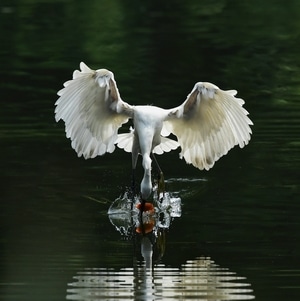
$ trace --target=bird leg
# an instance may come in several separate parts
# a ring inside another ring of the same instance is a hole
[[[131,210],[133,210],[134,199],[136,194],[135,178],[135,169],[132,169],[131,190],[131,197],[130,195],[131,201]]]
[[[131,186],[131,191],[133,195],[133,197],[136,193],[136,188],[135,181],[136,183],[135,178],[135,169],[132,169],[132,173]]]
[[[153,154],[155,153],[151,153],[151,156],[154,161],[159,172],[160,173],[162,173],[162,171],[159,165],[155,155]]]
[[[138,158],[138,148],[137,144],[136,139],[134,139],[132,151],[132,180],[131,185],[132,199],[132,203],[134,203],[134,198],[136,194],[136,183],[135,174],[136,166]]]
[[[162,193],[164,197],[165,191],[165,186],[164,175],[161,168],[160,167],[156,158],[154,154],[155,153],[151,153],[151,155],[155,163],[159,173],[158,178],[158,182],[157,195],[159,200],[160,194],[161,193]]]
[[[164,198],[165,194],[165,186],[164,175],[162,171],[161,171],[158,177],[158,188],[157,190],[158,198],[160,197],[160,193],[162,193]]]

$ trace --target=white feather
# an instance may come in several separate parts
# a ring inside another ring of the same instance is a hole
[[[185,158],[186,162],[191,164],[200,169],[210,169],[219,158],[224,155],[233,147],[238,144],[242,148],[250,139],[252,121],[248,117],[248,112],[241,106],[245,103],[242,99],[234,97],[237,93],[235,90],[223,91],[213,84],[200,82],[196,84],[184,103],[180,106],[172,110],[165,125],[170,132],[177,136],[181,149],[181,157]]]
[[[101,155],[107,152],[113,152],[117,138],[117,132],[120,126],[127,121],[132,114],[132,107],[121,100],[113,75],[110,71],[103,69],[93,71],[83,63],[80,64],[81,71],[76,70],[73,74],[73,79],[66,82],[63,89],[58,92],[59,98],[56,102],[55,117],[57,121],[64,120],[66,128],[66,136],[72,140],[72,146],[76,151],[79,156],[83,155],[86,159]],[[99,87],[99,82],[106,82]]]
[[[64,120],[65,124],[66,136],[72,140],[71,144],[79,156],[86,158],[93,158],[108,152],[113,152],[116,145],[127,152],[132,152],[132,158],[133,168],[135,168],[138,154],[142,155],[143,159],[144,175],[141,185],[141,192],[142,198],[146,199],[151,192],[152,187],[151,178],[151,165],[150,152],[160,154],[176,149],[179,145],[181,149],[180,157],[200,169],[210,169],[219,158],[226,154],[230,149],[236,145],[243,147],[249,142],[252,132],[250,126],[252,122],[248,117],[248,112],[243,108],[244,100],[236,97],[237,91],[233,90],[223,91],[213,84],[202,82],[197,82],[191,92],[180,106],[167,110],[153,106],[132,106],[121,99],[112,71],[104,69],[93,70],[83,63],[80,63],[80,71],[74,70],[72,79],[64,83],[64,88],[58,91],[59,99],[55,102],[55,121]],[[118,129],[132,117],[135,129],[125,134],[118,134]],[[178,141],[167,138],[171,133],[175,135]]]

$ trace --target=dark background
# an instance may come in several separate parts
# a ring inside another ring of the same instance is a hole
[[[57,98],[56,93],[82,60],[93,69],[108,68],[114,72],[122,98],[132,104],[153,104],[166,108],[174,107],[182,103],[196,81],[210,81],[224,89],[237,89],[254,123],[252,140],[245,149],[235,148],[219,161],[211,171],[199,171],[178,158],[178,151],[158,157],[166,178],[178,178],[166,188],[178,192],[183,204],[181,218],[175,220],[167,235],[167,249],[161,263],[177,267],[198,256],[210,256],[215,262],[247,278],[258,300],[298,300],[300,296],[299,184],[300,50],[300,5],[298,0],[280,1],[270,0],[232,1],[228,0],[144,1],[132,0],[88,1],[2,0],[0,7],[0,171],[1,188],[0,291],[2,300],[64,300],[68,283],[77,272],[87,267],[123,268],[132,266],[132,245],[118,234],[107,218],[108,207],[130,183],[130,155],[119,150],[112,154],[86,161],[77,157],[65,136],[63,123],[56,124],[54,118],[54,104]],[[201,179],[194,182],[182,179]],[[93,202],[92,197],[102,202]]]

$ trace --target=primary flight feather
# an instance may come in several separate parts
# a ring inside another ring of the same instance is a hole
[[[209,170],[219,158],[226,154],[230,149],[239,144],[241,148],[249,142],[252,132],[250,127],[253,123],[248,117],[248,113],[243,107],[244,101],[240,98],[235,97],[237,93],[235,90],[223,91],[213,84],[205,82],[198,82],[182,104],[172,109],[164,109],[154,106],[132,106],[121,99],[113,73],[105,69],[92,70],[83,63],[80,63],[80,71],[74,71],[73,78],[65,83],[63,89],[58,92],[59,97],[55,104],[55,118],[57,122],[61,119],[65,122],[66,136],[72,140],[72,146],[79,156],[83,156],[86,160],[108,152],[113,152],[116,145],[128,152],[132,152],[132,167],[135,169],[139,153],[143,158],[144,176],[141,185],[141,196],[144,201],[149,197],[152,191],[151,174],[151,153],[161,154],[176,149],[179,145],[181,149],[180,157],[197,168]],[[128,133],[118,135],[118,129],[130,119],[133,119],[134,128]],[[171,133],[176,135],[178,142],[167,137]]]

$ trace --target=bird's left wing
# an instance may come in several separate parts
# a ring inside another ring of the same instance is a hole
[[[181,156],[189,163],[200,169],[210,169],[219,158],[227,153],[230,149],[236,145],[242,147],[248,143],[252,132],[250,127],[253,123],[248,117],[248,112],[243,108],[244,100],[235,97],[237,92],[235,90],[225,91],[210,83],[197,82],[193,89],[183,104],[171,110],[167,119],[164,124],[166,130],[176,135],[181,148]]]
[[[66,136],[71,139],[73,147],[79,156],[83,155],[85,159],[96,157],[98,155],[102,155],[106,152],[114,152],[117,137],[117,133],[120,126],[133,116],[133,107],[122,100],[121,98],[112,72],[105,69],[92,70],[83,63],[80,63],[80,71],[76,70],[73,74],[73,79],[64,83],[64,88],[57,93],[60,96],[56,102],[55,115],[56,122],[61,119],[65,122]]]

